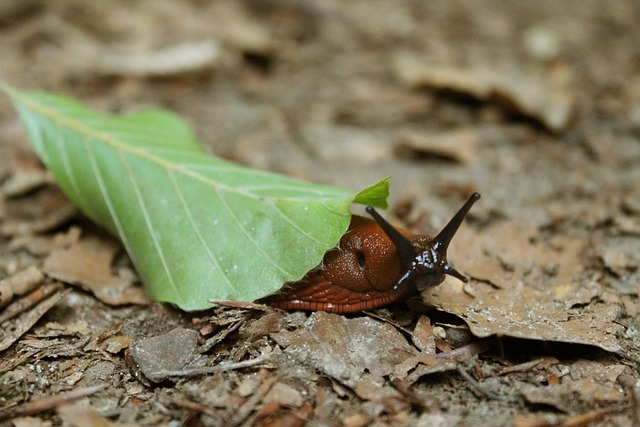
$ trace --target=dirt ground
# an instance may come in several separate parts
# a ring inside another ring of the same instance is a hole
[[[135,272],[119,244],[81,215],[66,199],[31,150],[9,98],[0,96],[0,326],[0,426],[263,425],[365,426],[502,425],[527,426],[640,425],[640,29],[640,3],[633,1],[538,1],[534,2],[383,0],[280,0],[158,1],[4,0],[0,9],[0,78],[19,88],[57,92],[72,96],[100,111],[118,113],[156,107],[172,110],[186,119],[214,156],[307,180],[358,190],[391,174],[390,220],[424,234],[437,232],[472,191],[483,194],[449,250],[449,260],[472,280],[466,285],[453,279],[413,300],[371,312],[348,316],[229,307],[193,314],[146,300],[140,285],[110,293],[96,287],[93,278],[51,273],[76,265],[99,265],[91,274],[135,280]]]

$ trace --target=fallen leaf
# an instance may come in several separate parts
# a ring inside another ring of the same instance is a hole
[[[57,413],[65,423],[73,427],[134,427],[138,424],[120,423],[111,421],[96,411],[87,406],[87,404],[81,403],[72,403],[59,406],[57,409]]]
[[[454,370],[458,365],[457,361],[450,359],[437,358],[431,355],[425,354],[420,354],[409,357],[402,362],[396,365],[394,369],[394,379],[397,379],[408,385],[412,384],[422,377],[428,375]]]
[[[19,168],[12,174],[10,178],[5,181],[2,186],[2,191],[7,198],[15,197],[23,195],[33,190],[54,182],[51,174],[47,171],[37,167],[30,167],[27,165]]]
[[[44,276],[39,268],[33,265],[12,275],[4,279],[0,280],[0,307],[8,304],[15,295],[22,295],[34,289],[44,280]]]
[[[419,133],[413,132],[405,133],[396,144],[396,151],[401,155],[405,153],[419,155],[424,155],[452,159],[461,163],[469,164],[475,161],[477,157],[477,146],[480,140],[479,130],[470,128],[436,133]]]
[[[342,316],[323,312],[313,312],[304,326],[294,331],[281,332],[271,335],[280,346],[285,347],[285,352],[306,364],[310,364],[328,376],[353,387],[367,372],[372,382],[383,384],[383,377],[393,374],[396,365],[417,352],[395,328],[389,324],[367,317],[349,319]]]
[[[559,384],[543,386],[539,384],[521,384],[521,391],[526,400],[533,404],[543,404],[553,406],[560,410],[567,410],[566,401],[573,401],[577,397],[584,402],[597,402],[601,404],[616,402],[622,403],[627,400],[624,392],[617,382],[617,378],[628,368],[624,365],[610,365],[603,370],[601,361],[581,360],[570,366],[571,373],[562,377],[562,382]]]
[[[482,101],[493,101],[515,110],[522,114],[537,120],[550,130],[559,131],[565,128],[569,123],[574,105],[573,92],[571,88],[572,72],[566,63],[557,63],[549,67],[536,69],[522,69],[514,64],[505,65],[473,64],[465,68],[446,65],[437,65],[412,53],[403,52],[396,55],[394,59],[395,72],[400,81],[411,87],[429,87],[441,90],[449,90],[471,96]]]
[[[304,402],[304,398],[300,392],[300,391],[289,385],[281,382],[276,382],[271,388],[264,398],[262,403],[276,402],[282,405],[292,407],[300,407]]]
[[[83,379],[85,370],[89,367],[90,361],[88,360],[67,360],[61,362],[59,366],[60,377],[64,378],[64,382],[69,385],[74,385]]]
[[[280,331],[286,324],[286,315],[280,311],[263,315],[256,319],[247,322],[240,330],[240,335],[245,338],[250,338],[254,339]]]
[[[623,237],[610,238],[605,241],[601,241],[593,246],[598,256],[602,261],[607,269],[611,270],[616,276],[622,276],[633,271],[637,271],[640,265],[640,241],[637,237],[621,236]],[[640,288],[636,287],[633,291],[637,293]]]
[[[464,231],[470,235],[466,240],[463,250],[456,250],[456,260],[472,278],[489,282],[498,287],[502,287],[532,277],[544,277],[547,282],[562,285],[579,277],[585,271],[580,257],[585,245],[584,240],[558,236],[546,243],[537,241],[538,231],[533,225],[511,220],[495,224],[479,232],[472,230]],[[459,243],[454,240],[451,247],[455,247]]]
[[[29,197],[21,197],[7,201],[6,209],[7,213],[6,217],[0,226],[0,235],[11,236],[21,236],[49,231],[58,227],[66,223],[78,213],[78,209],[57,189],[52,187],[40,191]]]
[[[201,72],[210,72],[219,65],[221,54],[220,46],[214,41],[209,40],[200,42],[190,42],[167,47],[154,51],[141,52],[137,49],[129,52],[101,52],[92,65],[97,73],[106,75],[119,76],[154,77],[164,77],[189,74]]]
[[[551,289],[543,292],[521,283],[500,290],[481,282],[475,285],[475,299],[466,294],[458,284],[448,282],[435,289],[427,291],[425,299],[431,304],[446,312],[459,316],[468,324],[471,331],[477,337],[487,337],[493,335],[514,337],[518,338],[593,345],[614,353],[621,350],[617,337],[625,328],[616,322],[623,312],[621,305],[600,303],[578,308],[567,309],[565,301],[556,299],[556,293]]]
[[[114,257],[121,250],[120,245],[113,241],[92,237],[86,237],[68,247],[55,249],[45,260],[43,270],[49,276],[70,284],[78,285],[91,292],[102,301],[111,305],[136,304],[148,304],[148,300],[142,287],[136,286],[132,275],[114,275],[111,270]]]
[[[423,354],[434,355],[436,354],[435,334],[429,318],[425,316],[420,316],[412,333],[412,339],[414,344]]]
[[[472,235],[465,244],[464,250],[454,249],[458,242],[453,241],[451,252],[456,254],[456,262],[465,267],[463,272],[479,281],[471,285],[471,294],[461,282],[447,278],[443,284],[425,291],[423,295],[426,301],[444,311],[458,316],[467,322],[472,333],[479,338],[494,335],[592,345],[614,352],[622,350],[616,337],[625,329],[617,321],[624,311],[618,303],[597,302],[604,290],[595,281],[586,281],[582,276],[584,269],[581,258],[585,243],[580,240],[561,236],[557,236],[548,242],[536,242],[536,229],[525,224],[511,221],[495,224],[479,234],[469,230]]]
[[[134,343],[134,338],[130,336],[114,336],[106,339],[100,343],[100,349],[113,354],[116,354],[127,348]]]

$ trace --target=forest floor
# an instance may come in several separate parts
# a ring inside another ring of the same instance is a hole
[[[640,425],[640,3],[633,1],[500,2],[496,1],[281,0],[157,1],[4,0],[0,9],[0,78],[18,88],[65,93],[103,112],[120,113],[149,108],[168,108],[186,119],[212,155],[301,179],[358,190],[391,174],[390,220],[418,232],[435,234],[474,190],[482,194],[449,250],[449,260],[472,280],[467,284],[450,279],[414,300],[366,313],[343,315],[222,307],[199,313],[186,313],[165,304],[147,302],[141,284],[111,295],[91,286],[91,274],[136,278],[123,247],[78,212],[59,189],[28,144],[20,120],[7,97],[0,97],[0,277],[0,408],[0,426],[296,425],[359,426],[505,425],[524,426]],[[86,267],[85,276],[58,281],[51,269]]]

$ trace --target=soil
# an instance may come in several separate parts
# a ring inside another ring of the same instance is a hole
[[[120,113],[162,107],[185,117],[212,155],[301,179],[358,190],[391,174],[390,221],[418,232],[435,234],[473,191],[483,194],[449,250],[449,260],[472,280],[466,285],[452,278],[415,299],[371,312],[348,315],[281,311],[242,303],[193,314],[147,299],[122,246],[71,206],[31,149],[7,96],[0,101],[0,426],[249,425],[293,426],[570,425],[640,425],[640,3],[635,1],[500,2],[496,1],[262,0],[91,2],[76,0],[5,0],[0,8],[0,78],[16,87],[67,94],[103,112]],[[115,281],[129,287],[105,291]]]

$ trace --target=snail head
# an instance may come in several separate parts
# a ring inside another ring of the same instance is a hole
[[[429,240],[419,239],[412,241],[403,235],[383,218],[378,213],[373,207],[369,206],[365,209],[374,219],[396,247],[400,259],[406,270],[402,277],[398,280],[392,289],[398,289],[401,285],[416,281],[418,291],[440,284],[444,279],[444,275],[451,275],[466,283],[468,279],[447,262],[447,249],[452,239],[466,216],[473,205],[480,197],[480,193],[473,193],[466,202],[441,231],[438,235]]]

